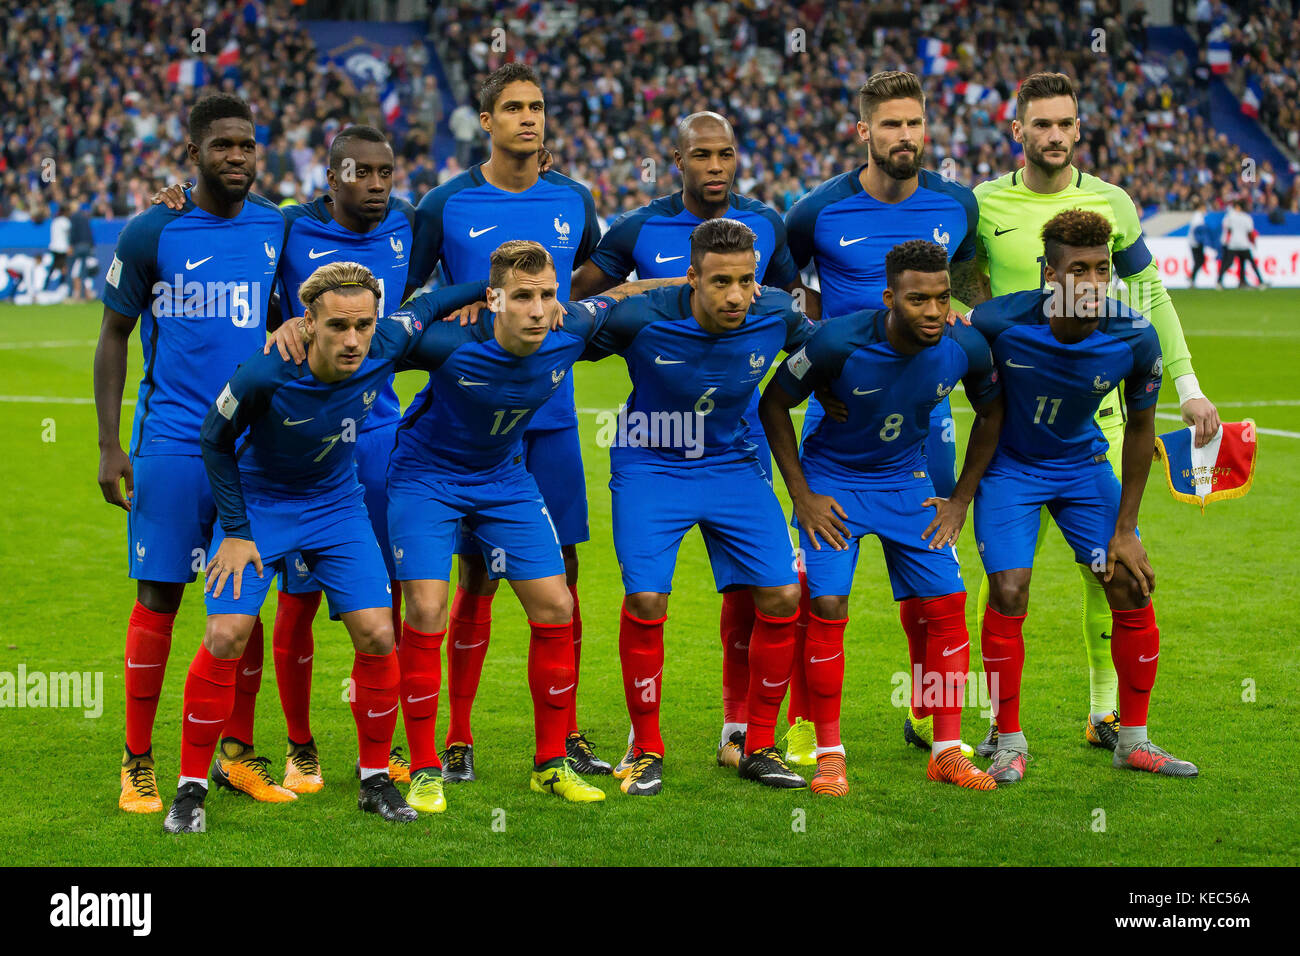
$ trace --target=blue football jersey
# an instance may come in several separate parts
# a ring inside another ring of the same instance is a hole
[[[414,288],[424,284],[440,262],[450,282],[488,281],[491,253],[505,240],[535,240],[548,249],[556,266],[559,301],[567,301],[573,271],[590,257],[601,235],[594,202],[585,186],[553,171],[543,174],[535,185],[520,193],[504,191],[486,182],[478,165],[424,195],[416,210],[417,240],[412,254],[410,282]],[[538,430],[574,427],[575,413],[572,380],[568,376],[554,398],[533,420],[532,427]]]
[[[799,270],[815,259],[819,279],[823,319],[839,316],[861,309],[884,308],[885,256],[895,246],[908,240],[923,239],[941,244],[948,252],[950,263],[974,259],[978,204],[971,189],[924,169],[918,172],[918,187],[909,198],[894,204],[879,202],[863,190],[859,178],[863,166],[825,181],[790,209],[786,219],[791,255]]]
[[[1068,471],[1088,462],[1103,462],[1109,445],[1094,417],[1103,398],[1123,380],[1125,402],[1131,410],[1147,409],[1157,402],[1163,367],[1158,335],[1150,321],[1117,300],[1106,299],[1106,313],[1095,330],[1079,343],[1063,344],[1052,334],[1045,308],[1051,293],[1032,290],[995,297],[972,310],[971,321],[988,341],[1002,381],[1007,409],[997,453],[1031,470]]]
[[[301,285],[319,266],[338,261],[357,262],[370,270],[378,279],[382,292],[378,313],[381,317],[398,308],[408,280],[409,264],[414,242],[414,206],[399,198],[390,196],[386,218],[368,232],[357,233],[337,223],[331,212],[332,203],[327,195],[308,203],[291,206],[284,211],[286,225],[278,288],[282,317],[285,322],[305,312],[297,293]],[[400,417],[399,401],[390,381],[384,385],[366,422],[367,431],[392,424]]]
[[[279,210],[265,199],[249,193],[238,215],[226,220],[197,208],[187,191],[185,207],[177,212],[159,204],[132,218],[121,233],[105,282],[103,304],[125,316],[139,316],[144,372],[139,387],[130,448],[131,455],[198,455],[201,425],[211,403],[238,364],[265,342],[267,314],[283,244],[284,220]]]
[[[760,425],[745,418],[755,388],[781,352],[800,348],[815,326],[794,307],[792,297],[785,291],[764,287],[739,328],[720,334],[707,333],[692,316],[690,285],[659,288],[619,302],[592,344],[601,351],[624,356],[633,387],[623,412],[625,435],[610,444],[612,471],[729,463],[753,458],[755,445],[748,438],[751,429]]]
[[[690,263],[690,234],[703,220],[686,209],[680,192],[657,198],[650,203],[620,216],[600,240],[591,258],[602,272],[621,281],[635,271],[639,279],[683,277]],[[722,218],[740,221],[753,230],[756,236],[756,282],[785,289],[798,278],[787,242],[785,223],[777,212],[760,201],[732,193],[729,206]]]
[[[357,485],[354,455],[357,437],[377,405],[379,394],[396,368],[424,368],[419,352],[426,329],[399,312],[399,317],[378,320],[369,350],[358,370],[341,382],[325,383],[314,377],[307,361],[300,364],[283,360],[275,349],[264,355],[260,349],[237,369],[210,407],[202,427],[202,452],[223,529],[230,535],[248,538],[249,527],[244,505],[244,493],[257,498],[298,502]],[[443,288],[428,296],[430,309],[452,310],[476,301],[486,290],[482,283]],[[248,434],[236,457],[236,442],[247,429]]]
[[[844,424],[825,416],[803,441],[800,454],[806,472],[824,475],[849,487],[890,484],[926,474],[925,447],[932,409],[961,381],[969,399],[977,407],[994,398],[1001,389],[988,344],[979,332],[960,323],[947,327],[938,343],[911,355],[898,353],[887,341],[885,325],[889,310],[863,310],[823,322],[805,345],[778,368],[773,381],[792,398],[802,400],[824,385],[849,408],[849,419]]]
[[[565,305],[564,327],[549,332],[536,352],[522,357],[508,352],[494,339],[495,313],[468,327],[440,320],[447,310],[431,303],[428,295],[415,298],[393,317],[424,327],[424,336],[407,361],[431,372],[429,384],[411,403],[401,421],[389,473],[411,469],[422,475],[451,477],[471,482],[489,482],[522,462],[522,435],[535,415],[565,385],[572,365],[588,350],[588,344],[606,320],[614,301],[604,296]]]

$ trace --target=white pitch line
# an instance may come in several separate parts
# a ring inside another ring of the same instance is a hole
[[[0,350],[14,350],[34,348],[64,348],[93,346],[97,344],[97,340],[46,340],[31,342],[0,342]]]

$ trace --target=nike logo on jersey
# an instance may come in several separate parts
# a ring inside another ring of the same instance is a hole
[[[656,355],[655,362],[656,365],[665,365],[684,364],[686,360],[666,360],[660,355]]]
[[[1012,360],[1008,359],[1006,363],[1008,367],[1014,368],[1027,369],[1032,369],[1036,367],[1030,365],[1018,364]]]
[[[283,426],[291,427],[305,423],[314,420],[311,418],[300,420],[291,420],[286,417],[283,421]]]
[[[186,270],[193,270],[212,259],[215,256],[209,256],[196,262],[192,262],[187,257],[186,264]]]
[[[163,665],[161,663],[149,664],[138,664],[128,658],[127,665],[129,669],[135,669],[159,667]]]
[[[468,387],[471,386],[484,386],[488,383],[482,382],[476,382],[467,380],[462,376],[458,378],[458,384]]]
[[[186,718],[191,722],[203,724],[215,724],[224,722],[226,718],[220,718],[212,720],[207,720],[196,718],[190,713]]]
[[[413,704],[434,698],[438,696],[437,691],[435,693],[419,697],[408,696],[407,700],[408,704]]]
[[[338,251],[338,249],[331,249],[317,253],[314,248],[309,250],[309,259],[314,260]]]
[[[831,661],[841,656],[841,652],[826,658],[810,657],[809,662],[810,664],[814,664]]]
[[[367,709],[367,716],[372,719],[382,717],[393,712],[397,709],[398,705],[394,704],[392,707],[380,713],[376,713],[371,710]]]
[[[853,394],[859,396],[866,396],[883,390],[883,388],[878,388],[867,390],[863,390],[856,388],[853,389]]]
[[[556,696],[560,695],[572,689],[576,686],[576,682],[559,689],[551,687],[547,690],[550,695]]]
[[[668,257],[663,257],[661,253],[656,253],[655,262],[660,264],[678,260],[685,257],[684,255],[680,255]]]
[[[855,238],[847,241],[842,235],[839,240],[839,246],[845,247],[862,241],[869,237],[864,236]]]
[[[955,648],[948,649],[944,649],[941,656],[947,657],[952,655],[969,646],[969,639],[967,642]]]
[[[472,227],[469,229],[469,238],[476,238],[498,227],[494,225],[477,230]]]
[[[1003,229],[999,228],[995,228],[994,234],[996,238],[997,237],[1014,230],[1019,227],[1010,227]]]

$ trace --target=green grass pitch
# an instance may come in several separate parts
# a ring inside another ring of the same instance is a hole
[[[209,833],[190,839],[163,838],[160,816],[126,815],[116,808],[122,733],[122,646],[135,586],[126,577],[125,515],[103,503],[95,479],[97,458],[90,369],[100,310],[95,306],[0,308],[0,452],[10,504],[0,514],[0,672],[103,672],[103,716],[55,708],[0,708],[0,840],[10,864],[76,865],[549,864],[1235,865],[1300,863],[1294,768],[1298,667],[1294,535],[1300,452],[1300,394],[1294,384],[1300,348],[1300,291],[1175,293],[1201,382],[1228,421],[1253,416],[1263,431],[1255,488],[1246,499],[1211,505],[1206,514],[1171,499],[1153,470],[1142,513],[1142,532],[1158,574],[1157,604],[1164,648],[1150,716],[1155,741],[1200,765],[1200,779],[1185,781],[1115,771],[1081,736],[1087,700],[1078,577],[1055,530],[1036,569],[1028,624],[1024,720],[1034,758],[1025,784],[993,794],[975,794],[925,781],[925,754],[902,743],[903,711],[890,702],[907,653],[877,545],[865,547],[852,594],[843,721],[852,793],[841,801],[768,791],[714,766],[721,712],[718,607],[701,539],[693,532],[682,547],[669,613],[663,721],[668,748],[665,792],[653,800],[624,797],[609,778],[595,778],[610,796],[602,806],[570,806],[527,789],[532,727],[525,673],[527,630],[516,601],[504,588],[495,605],[494,632],[475,715],[479,783],[448,789],[449,812],[398,828],[355,810],[354,727],[342,693],[353,655],[343,627],[318,618],[313,714],[327,785],[322,793],[274,807],[214,791],[207,802]],[[602,755],[617,760],[628,728],[616,655],[621,589],[610,533],[607,453],[596,444],[593,410],[615,408],[628,391],[625,367],[616,359],[576,370],[593,539],[580,548],[584,646],[578,715]],[[181,699],[185,670],[204,626],[201,587],[190,588],[179,616],[155,736],[161,791],[170,799],[178,760]],[[280,769],[285,730],[273,682],[268,629],[265,679],[258,706],[258,746]],[[980,570],[969,524],[959,550],[972,588]],[[966,737],[977,741],[986,725],[977,708],[965,710]],[[140,375],[138,343],[133,340],[128,399]],[[423,383],[413,372],[398,379],[405,399]],[[1168,383],[1160,411],[1174,414],[1177,397]],[[960,432],[971,418],[957,399]]]

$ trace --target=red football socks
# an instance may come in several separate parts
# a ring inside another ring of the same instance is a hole
[[[794,632],[794,650],[789,691],[789,703],[787,709],[787,722],[792,726],[799,718],[806,719],[810,718],[809,688],[804,663],[806,659],[804,652],[806,636],[809,630],[811,615],[810,605],[811,601],[809,589],[805,572],[799,571],[800,598],[798,616]]]
[[[136,601],[129,618],[124,657],[125,719],[125,740],[127,749],[134,754],[142,754],[150,750],[152,732],[172,638],[172,630],[175,614],[155,612]]]
[[[1147,725],[1150,694],[1157,673],[1159,650],[1159,631],[1156,623],[1153,604],[1149,602],[1146,607],[1132,610],[1112,610],[1112,630],[1111,647],[1112,659],[1119,679],[1118,692],[1120,724],[1129,727],[1138,727]]]
[[[446,631],[430,634],[414,630],[409,624],[404,624],[397,653],[400,669],[401,710],[410,752],[410,771],[441,767],[436,738],[436,722],[441,679],[441,649]]]
[[[747,704],[749,677],[749,654],[751,637],[755,620],[755,611],[752,595],[747,588],[724,593],[722,597],[719,628],[723,651],[722,676],[723,723],[745,724],[748,717]]]
[[[923,718],[930,715],[929,710],[924,706],[921,691],[917,679],[918,669],[924,667],[927,638],[926,620],[923,612],[921,598],[911,597],[899,602],[900,619],[907,639],[909,658],[909,680],[912,686],[911,701],[911,709],[916,718]]]
[[[645,621],[630,615],[625,603],[621,612],[619,640],[619,648],[626,703],[633,727],[634,745],[644,751],[663,755],[664,743],[660,732],[659,717],[664,659],[664,627],[666,616],[655,621]]]
[[[849,619],[827,620],[810,614],[808,629],[803,651],[803,662],[807,680],[810,715],[815,725],[817,745],[826,748],[841,746],[840,715],[845,664],[844,657],[844,634]]]
[[[986,610],[981,637],[981,648],[984,666],[999,733],[1017,733],[1021,731],[1019,709],[1021,681],[1025,655],[1022,631],[1026,615],[1014,616],[1003,615],[989,605]]]
[[[533,702],[535,730],[535,766],[540,767],[548,761],[565,756],[565,729],[576,686],[576,675],[573,664],[572,621],[557,626],[530,622],[531,636],[528,659],[528,681]]]
[[[255,622],[236,672],[235,696],[231,714],[222,730],[221,738],[232,738],[252,747],[256,699],[261,684],[264,658],[264,637],[263,626],[259,617]]]
[[[399,700],[399,668],[396,651],[391,651],[383,656],[359,652],[355,653],[352,674],[353,698],[351,706],[358,733],[359,766],[363,769],[384,769],[388,768],[393,732],[396,725]]]
[[[573,636],[573,651],[575,682],[580,680],[580,665],[582,638],[582,624],[578,594],[576,586],[569,586],[569,590],[573,600],[572,630]],[[577,688],[576,683],[567,717],[567,733],[571,734],[579,732],[576,714],[576,696]]]
[[[224,659],[215,658],[201,643],[189,669],[184,691],[180,770],[180,776],[206,780],[220,734],[233,708],[238,658]]]
[[[940,695],[939,703],[929,708],[934,720],[934,741],[960,740],[961,710],[969,665],[970,639],[965,620],[966,593],[960,592],[920,601],[927,635],[925,648],[924,681],[927,687],[936,685]]]
[[[797,612],[787,618],[772,618],[756,610],[756,621],[751,641],[750,656],[749,720],[746,736],[745,755],[752,754],[755,750],[775,746],[775,724],[790,677],[794,647],[794,631],[798,616]]]
[[[321,602],[321,591],[293,595],[280,590],[273,630],[273,655],[277,683],[289,739],[298,744],[307,744],[312,738],[309,716],[314,648],[312,624]]]
[[[450,718],[446,741],[448,745],[455,742],[472,744],[471,712],[479,684],[490,635],[492,595],[477,595],[458,588],[453,601],[449,619],[447,656],[450,703]]]

